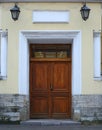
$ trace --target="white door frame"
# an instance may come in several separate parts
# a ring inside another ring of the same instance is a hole
[[[82,82],[81,84],[82,79],[81,60],[81,32],[79,30],[71,31],[73,30],[67,31],[63,30],[54,30],[56,31],[49,30],[43,31],[41,30],[37,31],[29,30],[31,31],[26,30],[28,31],[20,31],[19,36],[19,94],[28,95],[29,95],[29,41],[34,41],[39,43],[40,40],[44,42],[45,41],[51,41],[55,40],[56,41],[60,39],[62,41],[62,45],[66,39],[66,41],[73,41],[71,42],[72,46],[72,95],[80,95],[81,93]]]

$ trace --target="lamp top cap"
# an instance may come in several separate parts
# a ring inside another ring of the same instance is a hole
[[[82,6],[80,11],[83,10],[90,10],[88,11],[92,10],[86,6],[86,2],[83,6],[83,8]]]
[[[12,11],[16,11],[20,12],[20,9],[17,5],[16,3],[14,7],[9,10]]]

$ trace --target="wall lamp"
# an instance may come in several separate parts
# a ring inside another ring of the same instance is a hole
[[[89,17],[89,14],[91,9],[86,6],[86,2],[83,6],[83,8],[82,6],[80,11],[81,13],[82,19],[86,21]]]
[[[12,8],[10,10],[12,18],[14,21],[18,20],[20,12],[20,8],[15,4],[16,5]]]

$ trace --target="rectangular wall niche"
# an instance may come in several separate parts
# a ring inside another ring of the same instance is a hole
[[[49,11],[51,10],[47,11],[49,10],[45,11],[40,11],[37,10],[33,11],[33,23],[68,23],[69,21],[69,11],[68,10],[66,11]]]

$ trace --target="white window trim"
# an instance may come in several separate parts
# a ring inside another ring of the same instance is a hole
[[[19,94],[22,94],[29,95],[29,43],[28,41],[33,39],[34,40],[45,39],[49,39],[47,38],[54,39],[71,39],[73,40],[72,45],[72,95],[79,95],[83,92],[81,92],[82,83],[82,79],[81,72],[82,74],[81,65],[81,32],[79,31],[59,31],[61,30],[51,31],[47,30],[45,31],[21,31],[19,37]]]
[[[7,31],[0,31],[0,80],[3,80],[7,78]]]
[[[94,80],[102,80],[101,71],[101,32],[94,32],[93,35],[94,44],[93,47],[94,55],[93,53],[94,59]]]

